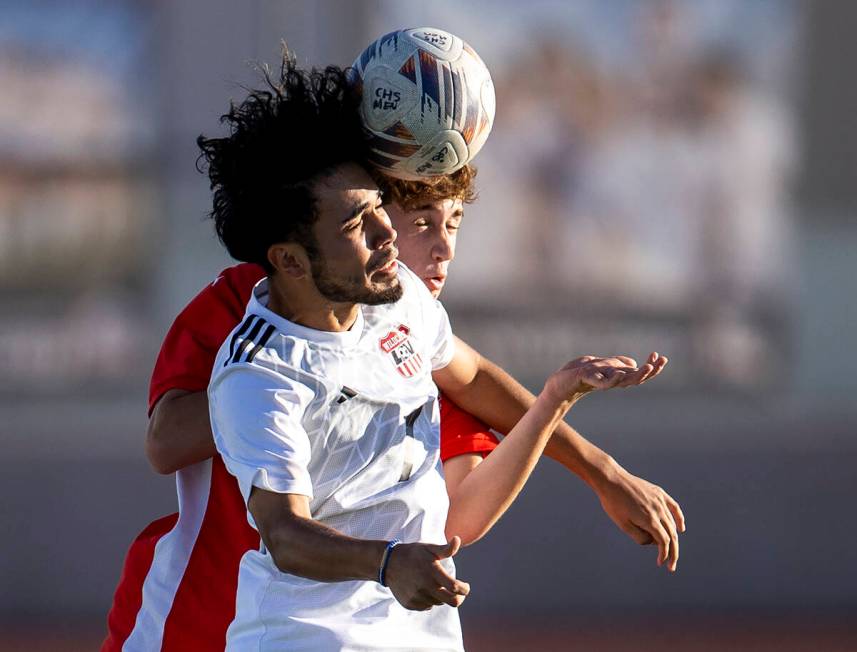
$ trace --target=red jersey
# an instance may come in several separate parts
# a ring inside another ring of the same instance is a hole
[[[225,649],[226,631],[234,616],[239,562],[244,553],[259,546],[259,535],[247,522],[246,508],[235,478],[228,473],[219,455],[176,471],[179,512],[152,522],[131,544],[108,618],[108,635],[101,648],[103,652],[163,650],[169,652],[221,651]],[[227,268],[179,314],[165,338],[152,375],[149,397],[149,414],[163,394],[172,389],[204,392],[208,384],[214,360],[223,340],[242,319],[254,285],[265,275],[261,267],[246,263]],[[441,399],[441,460],[469,453],[487,454],[499,442],[484,424],[465,412],[446,398]]]

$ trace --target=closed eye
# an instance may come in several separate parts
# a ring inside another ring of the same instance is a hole
[[[344,225],[343,230],[347,232],[355,230],[361,226],[363,221],[363,217],[362,215],[357,218],[349,222]]]

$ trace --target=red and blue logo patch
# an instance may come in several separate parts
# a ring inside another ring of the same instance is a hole
[[[404,325],[399,325],[395,330],[390,332],[379,340],[380,348],[390,356],[398,372],[405,378],[411,378],[418,373],[422,365],[422,358],[415,350],[410,335],[410,329]]]

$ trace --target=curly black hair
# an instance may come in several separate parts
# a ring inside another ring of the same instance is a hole
[[[229,125],[230,134],[222,138],[197,137],[201,152],[196,166],[202,173],[207,169],[213,196],[211,215],[219,238],[233,258],[262,265],[269,272],[273,271],[266,257],[270,246],[279,242],[299,242],[311,252],[317,251],[312,229],[317,217],[315,198],[312,190],[314,182],[340,164],[365,160],[365,142],[358,110],[359,99],[349,80],[351,71],[332,66],[319,70],[302,70],[297,68],[294,56],[286,50],[276,80],[267,69],[262,69],[264,88],[248,89],[249,95],[239,104],[230,103],[230,111],[221,117],[221,122]]]

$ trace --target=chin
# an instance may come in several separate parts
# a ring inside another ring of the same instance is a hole
[[[386,286],[378,287],[373,288],[367,297],[359,302],[369,305],[379,305],[393,303],[397,302],[403,296],[403,289],[397,278],[393,280],[395,281]]]

